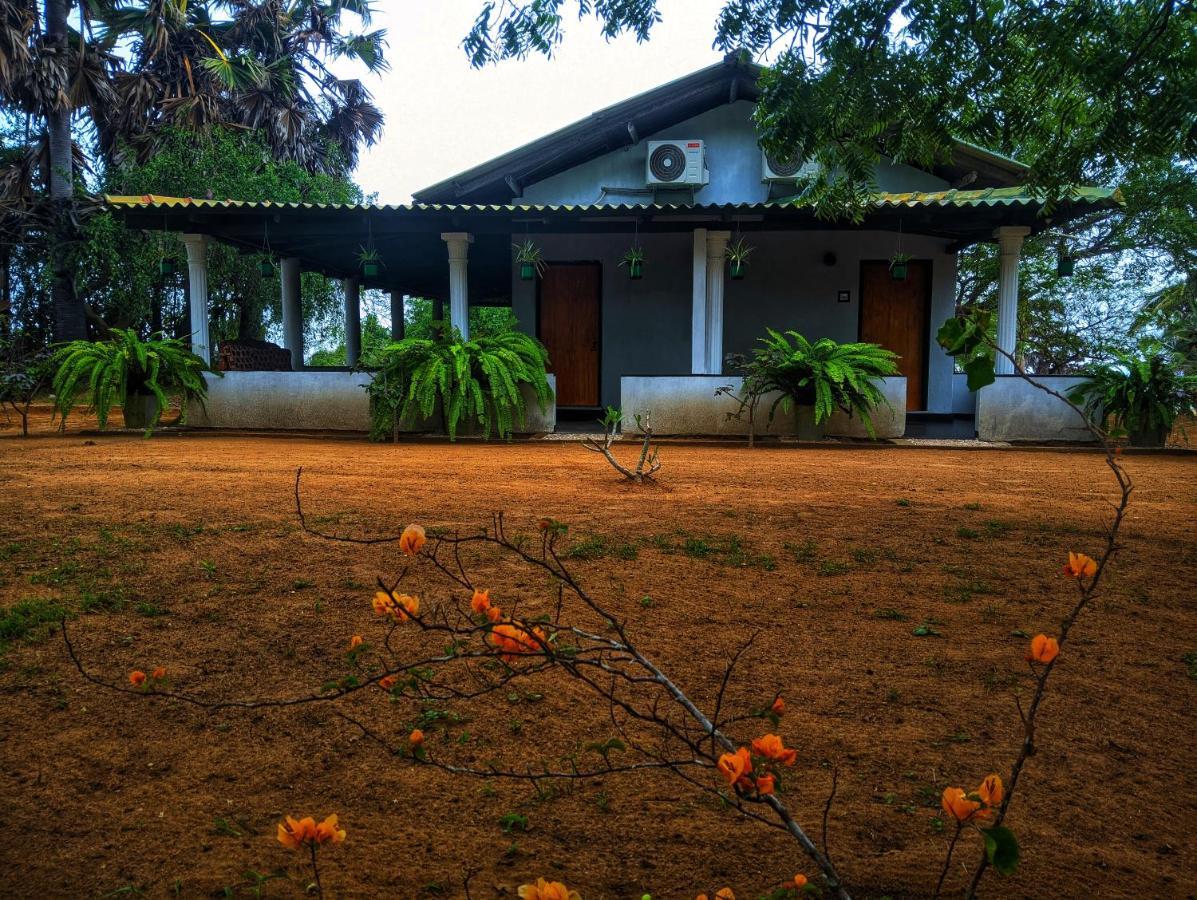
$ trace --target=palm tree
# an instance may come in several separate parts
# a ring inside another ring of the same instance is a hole
[[[40,15],[37,0],[0,0],[0,101],[45,129],[44,194],[16,191],[17,178],[0,184],[0,219],[37,218],[47,239],[57,340],[86,338],[87,306],[75,293],[69,252],[83,206],[74,199],[77,170],[72,142],[72,115],[86,112],[84,124],[94,128],[102,164],[110,164],[129,149],[143,158],[153,152],[156,136],[168,125],[199,131],[219,124],[262,129],[276,158],[296,161],[311,171],[344,174],[355,164],[360,146],[373,144],[381,130],[382,116],[359,79],[338,79],[328,67],[333,59],[353,58],[375,73],[386,69],[384,29],[352,34],[344,29],[347,12],[368,26],[371,12],[368,0],[213,0],[207,3],[194,0],[43,0]],[[79,11],[79,30],[69,27],[71,11]]]

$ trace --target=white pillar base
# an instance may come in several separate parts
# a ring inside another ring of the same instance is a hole
[[[706,341],[703,371],[707,374],[721,374],[723,366],[724,275],[725,271],[725,252],[732,233],[726,231],[708,231],[706,245],[706,295],[705,299]]]

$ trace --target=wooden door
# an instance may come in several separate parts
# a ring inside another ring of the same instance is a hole
[[[599,263],[556,263],[550,262],[540,280],[538,308],[538,336],[548,351],[550,359],[549,371],[556,375],[556,398],[558,407],[598,407],[600,402],[600,352],[601,268]]]
[[[931,263],[927,260],[910,260],[906,279],[898,281],[891,277],[888,261],[862,261],[861,272],[859,334],[861,341],[876,343],[898,354],[899,373],[907,378],[907,410],[926,410],[927,376],[931,289]]]

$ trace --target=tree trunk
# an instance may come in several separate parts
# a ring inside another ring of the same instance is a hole
[[[75,231],[70,213],[73,200],[73,153],[71,133],[71,112],[69,108],[53,108],[46,111],[50,169],[47,180],[53,213],[53,230],[50,249],[51,293],[55,316],[56,340],[87,339],[87,321],[83,303],[76,295],[67,249]],[[70,0],[45,0],[46,33],[49,41],[65,49],[68,40],[67,17]]]
[[[10,274],[11,256],[11,249],[7,246],[2,246],[0,250],[0,338],[7,338],[12,332],[12,312]]]

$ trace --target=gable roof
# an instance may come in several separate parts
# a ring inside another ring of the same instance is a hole
[[[744,100],[755,102],[760,96],[756,81],[764,68],[731,53],[721,61],[603,109],[565,127],[412,194],[417,203],[506,204],[520,196],[524,187],[614,150],[637,143],[642,139],[716,107]],[[933,168],[932,173],[952,183],[969,177],[968,187],[979,189],[1013,187],[1021,184],[1028,168],[1018,161],[958,140],[951,162]]]

